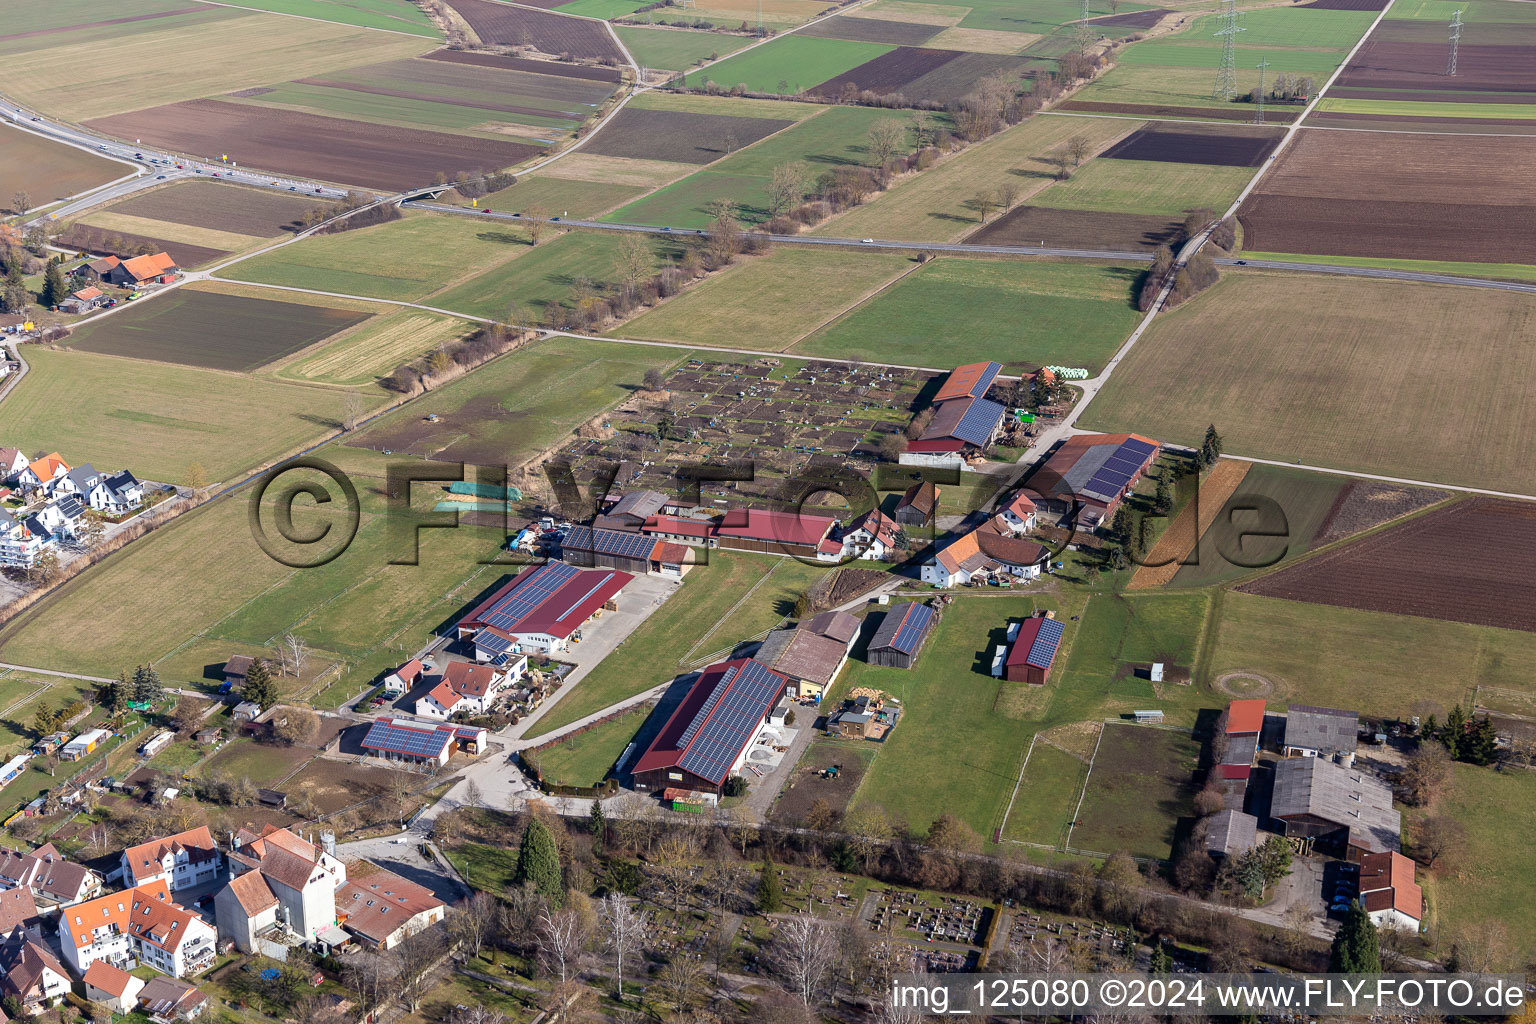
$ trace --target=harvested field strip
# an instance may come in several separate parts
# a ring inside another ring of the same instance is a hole
[[[298,80],[291,84],[338,90],[459,107],[528,115],[553,120],[581,120],[580,114],[566,110],[528,107],[480,100],[454,99],[450,102],[434,96],[397,89],[359,83],[310,78]],[[279,102],[283,91],[279,88],[273,102]]]
[[[927,41],[930,46],[980,53],[1006,55],[1018,54],[1043,37],[1029,33],[953,27],[946,29]]]
[[[1317,532],[1317,543],[1328,543],[1369,530],[1452,497],[1452,492],[1366,480],[1352,480],[1342,488]]]
[[[1222,460],[1200,484],[1198,500],[1187,503],[1158,539],[1142,564],[1137,567],[1128,584],[1128,589],[1149,589],[1168,585],[1181,569],[1181,563],[1196,547],[1199,541],[1244,479],[1250,467],[1248,463]]]
[[[512,187],[479,199],[479,207],[487,209],[510,210],[517,212],[533,208],[541,208],[555,215],[583,218],[595,217],[640,195],[646,189],[631,184],[605,183],[600,180],[584,180],[540,175],[522,178]],[[557,167],[563,172],[570,168],[563,160]]]
[[[1325,113],[1352,113],[1382,116],[1440,117],[1458,120],[1475,118],[1482,124],[1506,119],[1519,120],[1536,120],[1536,103],[1503,103],[1391,100],[1336,98],[1323,98],[1316,109]]]
[[[484,67],[498,68],[616,84],[622,81],[622,74],[619,70],[486,53],[450,50],[438,50],[424,55],[422,59],[426,59]]]
[[[1224,120],[1249,121],[1253,118],[1252,112],[1232,106],[1206,108],[1190,106],[1173,106],[1155,103],[1138,103],[1067,100],[1057,105],[1057,110],[1089,113],[1122,114],[1148,118],[1215,118]],[[1266,111],[1266,120],[1277,123],[1287,123],[1294,120],[1297,115],[1294,111]]]
[[[746,37],[730,37],[716,32],[620,25],[615,25],[614,29],[625,46],[643,67],[677,71],[686,69],[714,54],[726,55],[752,41]]]
[[[1475,498],[1427,514],[1354,543],[1339,547],[1239,587],[1242,592],[1264,596],[1536,632],[1536,622],[1524,597],[1536,566],[1536,507],[1527,503]],[[1426,565],[1438,565],[1435,587],[1421,586]]]
[[[520,46],[526,40],[536,49],[552,55],[569,54],[579,59],[609,59],[623,63],[624,56],[601,22],[512,6],[487,0],[452,0],[451,7],[460,15],[482,42],[491,45]]]
[[[230,250],[210,248],[156,237],[131,234],[94,227],[76,222],[54,240],[60,245],[93,253],[106,254],[112,249],[108,242],[120,245],[125,254],[146,245],[157,251],[167,251],[182,269],[194,269],[229,256]]]
[[[797,34],[806,36],[842,39],[907,46],[921,46],[939,30],[935,25],[844,15],[840,15],[818,21]]]
[[[167,222],[128,215],[110,209],[88,215],[80,223],[111,232],[159,237],[171,242],[181,242],[209,249],[233,252],[253,246],[263,241],[261,237]]]
[[[1004,75],[1011,79],[1022,76],[1031,69],[1039,71],[1051,69],[1053,63],[1032,57],[1003,55],[985,52],[964,53],[932,70],[903,84],[898,91],[910,102],[924,102],[949,103],[974,91],[977,83],[982,79],[992,75]]]
[[[430,45],[427,40],[280,16],[213,7],[214,14],[189,16],[197,21],[180,25],[175,17],[144,24],[164,26],[153,31],[109,35],[93,41],[27,49],[6,57],[7,94],[18,102],[79,122],[260,86],[291,78],[333,72],[342,68],[416,55]],[[173,68],[176,74],[144,75],[144,68]],[[219,153],[224,150],[192,148],[193,153]]]
[[[1250,167],[1259,167],[1279,143],[1282,133],[1275,129],[1233,129],[1228,133],[1218,133],[1204,126],[1192,126],[1187,130],[1181,130],[1172,124],[1156,124],[1137,132],[1104,152],[1100,158]]]
[[[561,159],[553,172],[563,179],[602,184],[619,185],[647,190],[675,181],[697,170],[697,165],[688,163],[601,156],[580,151]],[[487,201],[494,201],[494,197],[487,197]]]
[[[146,144],[166,146],[178,151],[227,153],[242,165],[336,182],[402,190],[429,182],[438,174],[468,166],[501,169],[542,152],[535,146],[375,124],[211,100],[198,100],[90,121],[87,127],[122,138],[145,138]]]
[[[331,337],[313,354],[300,357],[274,370],[276,376],[304,381],[350,385],[369,383],[388,374],[398,366],[468,333],[471,327],[467,322],[413,310],[388,314]]]
[[[741,83],[749,91],[792,94],[805,91],[888,52],[895,47],[882,44],[809,37],[798,33],[778,39],[695,74],[699,84],[708,79],[732,88]]]
[[[608,123],[595,140],[582,148],[582,154],[647,160],[704,164],[720,159],[795,123],[787,120],[687,113],[626,107]]]
[[[201,5],[179,7],[174,9],[95,21],[5,34],[0,34],[0,43],[79,30],[119,25],[179,15],[197,13],[206,13],[208,8]]]
[[[194,179],[136,194],[111,205],[111,212],[160,221],[218,230],[247,236],[274,237],[294,225],[299,217],[312,208],[330,206],[305,197],[225,184],[205,179]]]
[[[1280,272],[1249,273],[1238,268],[1194,301],[1159,317],[1083,414],[1085,429],[1136,431],[1169,442],[1197,446],[1208,423],[1222,424],[1228,452],[1404,478],[1499,488],[1517,493],[1536,493],[1536,475],[1525,440],[1536,435],[1536,397],[1525,384],[1536,375],[1536,350],[1526,342],[1536,318],[1536,296],[1433,285],[1311,277],[1305,283],[1307,302],[1296,302],[1300,278]],[[1435,369],[1447,364],[1498,368],[1479,377],[1471,396],[1464,381],[1447,379]],[[1274,381],[1315,381],[1303,406],[1273,386]],[[1244,325],[1233,343],[1233,324]]]
[[[1204,207],[1223,211],[1236,197],[1253,175],[1252,168],[1202,164],[1159,163],[1155,174],[1139,161],[1096,159],[1081,167],[1070,180],[1058,182],[1038,194],[1032,201],[1035,205],[1060,209],[1082,209],[1135,214],[1179,217],[1192,209]]]
[[[798,101],[757,99],[651,90],[637,95],[625,109],[642,110],[665,110],[692,114],[697,113],[727,116],[756,117],[800,121],[823,112],[823,107]]]
[[[343,87],[286,84],[273,89],[256,100],[234,99],[230,101],[266,109],[293,111],[303,114],[339,117],[380,126],[398,126],[408,129],[445,129],[458,133],[493,132],[497,125],[512,125],[525,129],[525,135],[542,142],[554,142],[561,133],[574,127],[580,119],[557,113],[513,113],[454,102],[439,102],[428,97],[391,97],[380,95],[372,90],[353,90]]]
[[[970,11],[970,7],[929,3],[924,0],[881,0],[877,3],[858,10],[859,18],[894,20],[946,27],[958,25]]]
[[[1183,218],[1080,210],[1060,210],[1031,206],[1019,206],[964,238],[967,243],[985,245],[1030,245],[1120,251],[1155,248],[1164,244],[1172,244],[1183,235]]]
[[[1304,255],[1250,250],[1244,247],[1243,254],[1251,258],[1293,261],[1310,261],[1328,265],[1381,267],[1414,271],[1516,281],[1536,281],[1536,266],[1517,264],[1502,264],[1336,256]]]

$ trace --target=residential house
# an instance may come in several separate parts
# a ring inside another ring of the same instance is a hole
[[[1288,707],[1285,724],[1283,751],[1286,757],[1353,757],[1356,749],[1358,732],[1358,712],[1293,704]]]
[[[1364,854],[1360,859],[1359,898],[1370,920],[1379,928],[1418,932],[1423,915],[1423,896],[1421,887],[1415,882],[1415,862],[1395,851]]]
[[[900,525],[877,509],[872,509],[851,523],[840,537],[841,544],[838,553],[841,558],[857,557],[872,560],[887,560],[897,548],[898,534],[902,533]]]
[[[820,697],[833,683],[844,665],[860,629],[860,620],[846,612],[828,611],[809,618],[793,629],[773,630],[766,636],[753,656],[754,660],[786,676],[790,682],[790,694],[799,697]]]
[[[382,690],[385,695],[395,697],[402,696],[424,678],[425,670],[419,659],[412,659],[387,676],[382,680]]]
[[[930,482],[922,481],[911,485],[897,504],[893,516],[894,520],[903,526],[926,526],[937,509],[941,492],[938,486]]]
[[[650,793],[675,788],[720,794],[728,777],[742,768],[749,748],[789,688],[789,678],[752,659],[743,658],[707,666],[632,767],[635,788]]]
[[[1392,791],[1386,784],[1359,770],[1341,767],[1326,759],[1313,757],[1281,760],[1275,763],[1270,815],[1279,822],[1278,827],[1286,836],[1312,838],[1319,847],[1358,862],[1367,854],[1400,851],[1401,814],[1392,807]]]
[[[94,507],[93,496],[101,481],[101,477],[90,463],[86,463],[72,468],[63,474],[43,483],[43,491],[50,498],[65,494],[76,494]]]
[[[481,727],[448,723],[437,723],[382,717],[373,722],[361,743],[365,753],[388,760],[424,765],[445,765],[455,750],[476,755],[485,752],[488,735],[487,730]]]
[[[342,926],[366,948],[377,950],[391,949],[408,937],[444,919],[446,906],[428,889],[366,861],[353,861],[348,867],[348,879],[335,889],[335,906]]]
[[[30,461],[19,449],[12,447],[0,447],[0,482],[12,482],[27,467]]]
[[[168,1024],[173,1021],[188,1021],[196,1018],[205,1010],[209,1003],[208,997],[198,989],[186,982],[173,978],[157,977],[149,980],[138,994],[139,1008],[160,1024]]]
[[[1000,531],[1012,535],[1023,535],[1033,530],[1037,524],[1037,507],[1025,492],[1019,491],[999,507],[993,521],[998,526]]]
[[[612,607],[633,576],[616,570],[584,570],[559,562],[547,562],[522,571],[467,614],[455,625],[458,639],[471,641],[477,661],[505,665],[515,653],[533,652],[551,654],[566,651],[578,637],[582,626],[606,607]]]
[[[1000,534],[984,526],[958,537],[939,549],[934,557],[920,568],[921,580],[945,588],[995,580],[1027,581],[1039,578],[1049,557],[1048,549],[1029,541]]]
[[[50,842],[29,853],[7,850],[0,851],[0,889],[22,889],[50,904],[71,904],[96,895],[101,890],[102,880],[97,873],[83,866],[69,862]]]
[[[67,963],[82,975],[98,959],[123,968],[133,961],[177,978],[206,968],[215,957],[216,931],[200,917],[173,902],[167,882],[163,879],[67,907],[61,914],[60,939]]]
[[[1010,626],[1008,633],[1009,645],[1001,676],[1009,681],[1043,685],[1047,682],[1064,634],[1064,624],[1049,611],[1042,611],[1018,624]]]
[[[56,543],[55,534],[42,525],[40,516],[30,516],[20,522],[5,509],[0,509],[0,564],[15,566],[32,566],[43,549]]]
[[[140,886],[153,882],[164,881],[171,892],[208,884],[218,879],[224,868],[224,856],[217,846],[208,827],[204,825],[170,836],[126,849],[122,855],[124,884],[131,886]]]
[[[27,937],[42,938],[38,908],[32,892],[26,888],[15,888],[0,892],[0,944]]]
[[[346,866],[331,854],[285,829],[267,825],[259,835],[243,828],[236,836],[228,858],[232,879],[215,897],[215,914],[220,935],[232,939],[244,953],[255,950],[257,935],[276,926],[307,944],[336,923],[335,888],[346,880]]]
[[[1160,442],[1135,434],[1094,435],[1084,434],[1068,438],[1029,479],[1030,486],[1040,497],[1038,504],[1042,509],[1065,518],[1074,516],[1078,525],[1092,529],[1108,522],[1156,458],[1160,449]]]
[[[69,472],[71,467],[56,451],[30,462],[25,468],[16,473],[15,480],[17,489],[25,493],[40,490],[53,481]]]
[[[124,515],[143,504],[145,493],[142,483],[129,471],[125,469],[103,476],[97,500],[91,501],[91,508],[110,515]]]
[[[871,665],[908,669],[912,667],[938,618],[934,608],[922,602],[909,602],[892,608],[884,614],[867,648],[866,660]]]
[[[452,717],[459,709],[461,698],[444,678],[438,682],[432,689],[415,701],[413,710],[417,716],[438,721],[445,721]]]
[[[528,659],[526,655],[517,655],[508,658],[504,664],[497,666],[486,664],[455,662],[449,664],[439,686],[447,685],[456,699],[453,710],[475,715],[485,714],[492,708],[506,690],[520,680],[526,673]],[[418,701],[418,715],[422,713]]]
[[[17,999],[25,1015],[33,1016],[57,1004],[70,990],[70,980],[61,963],[42,943],[31,938],[14,939],[0,948],[0,992]]]
[[[145,985],[145,981],[103,960],[99,960],[92,963],[84,974],[85,995],[90,1002],[105,1004],[116,1013],[125,1014],[132,1012],[138,1006],[138,995]]]
[[[83,314],[97,308],[107,301],[107,295],[99,288],[93,285],[89,285],[74,292],[59,303],[59,309],[65,313],[76,314]]]
[[[78,494],[62,494],[45,503],[35,514],[35,518],[50,535],[72,541],[78,540],[81,533],[81,524],[86,514],[87,505]]]

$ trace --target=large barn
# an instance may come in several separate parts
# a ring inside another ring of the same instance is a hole
[[[612,568],[635,574],[647,574],[676,579],[681,578],[689,566],[691,554],[686,546],[636,532],[577,525],[569,530],[561,545],[561,557],[567,564],[589,568]]]
[[[1079,525],[1094,529],[1110,519],[1156,458],[1160,448],[1159,442],[1135,434],[1085,435],[1069,437],[1029,479],[1031,489],[1041,495],[1040,506],[1047,511],[1064,517],[1075,513]]]
[[[934,415],[923,433],[906,447],[909,452],[928,455],[953,454],[987,448],[996,437],[1007,410],[1005,406],[984,397],[1003,367],[998,362],[982,362],[958,366],[949,374],[932,399]]]
[[[907,669],[913,666],[937,619],[934,609],[929,604],[911,602],[886,612],[867,649],[867,660],[870,665]]]
[[[1392,807],[1392,790],[1383,782],[1357,769],[1340,767],[1328,759],[1312,757],[1276,761],[1270,814],[1280,822],[1286,836],[1312,838],[1320,849],[1358,862],[1366,853],[1397,852],[1400,848],[1401,814]]]
[[[477,660],[497,664],[519,653],[553,653],[567,650],[574,634],[592,617],[613,602],[633,577],[618,570],[586,570],[555,561],[525,569],[460,620],[455,628],[459,639],[472,641]]]
[[[668,788],[720,793],[727,779],[744,765],[750,746],[786,692],[787,678],[754,660],[745,658],[711,665],[705,669],[631,770],[636,790],[658,793]]]
[[[1064,634],[1064,624],[1048,612],[1042,612],[1024,621],[1013,634],[1003,669],[1003,677],[1009,681],[1044,685],[1047,681]]]

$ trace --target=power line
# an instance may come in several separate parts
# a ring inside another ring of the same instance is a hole
[[[1212,95],[1213,99],[1230,101],[1236,94],[1235,61],[1235,42],[1236,34],[1245,30],[1237,25],[1237,17],[1236,0],[1225,0],[1225,6],[1222,13],[1223,26],[1214,35],[1223,39],[1222,58]]]
[[[1461,19],[1462,11],[1458,9],[1453,15],[1450,25],[1450,45],[1447,62],[1446,71],[1446,76],[1455,76],[1457,72],[1457,67],[1459,43],[1462,34],[1463,24]]]
[[[1256,105],[1254,123],[1259,124],[1264,124],[1264,106],[1265,92],[1264,73],[1269,63],[1266,58],[1261,60],[1257,67],[1259,71],[1259,80],[1255,100]]]

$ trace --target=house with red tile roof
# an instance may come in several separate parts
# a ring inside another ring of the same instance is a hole
[[[417,659],[412,659],[395,671],[386,675],[382,682],[382,688],[385,695],[392,696],[403,695],[423,678],[425,670],[421,662]]]
[[[139,993],[145,985],[145,981],[103,960],[99,960],[92,963],[85,973],[83,979],[86,990],[86,998],[92,1002],[104,1003],[118,1013],[127,1014],[137,1007]]]
[[[842,533],[840,539],[839,556],[843,558],[855,557],[873,560],[883,560],[894,553],[897,548],[898,535],[902,529],[898,523],[876,508],[853,520]]]
[[[235,835],[228,857],[232,879],[215,897],[215,914],[221,937],[232,938],[242,951],[253,951],[258,934],[274,928],[310,943],[336,924],[334,890],[347,879],[345,863],[289,830],[266,825],[259,834],[243,828]]]
[[[1378,927],[1418,932],[1423,915],[1423,893],[1415,878],[1415,864],[1411,859],[1395,851],[1364,854],[1360,859],[1359,897],[1371,921]]]
[[[67,963],[81,975],[98,959],[120,967],[131,959],[174,977],[195,973],[210,965],[215,955],[216,931],[199,916],[174,903],[167,882],[160,880],[67,907],[60,913],[59,938]]]
[[[350,862],[348,879],[335,889],[334,900],[340,924],[365,947],[376,950],[389,950],[406,938],[444,919],[446,907],[430,890],[367,861]]]
[[[984,526],[956,538],[939,548],[935,556],[919,570],[922,581],[946,588],[964,585],[993,578],[1006,578],[1012,581],[1026,581],[1038,578],[1049,558],[1049,552],[1042,546],[1026,540],[1000,534]]]
[[[59,308],[65,312],[75,314],[82,314],[98,307],[106,301],[108,297],[101,289],[93,285],[89,285],[72,293],[59,304]]]
[[[163,880],[171,892],[214,882],[223,870],[224,859],[208,827],[204,825],[173,835],[128,848],[121,855],[125,885],[136,886]]]
[[[502,665],[458,661],[449,663],[440,681],[424,696],[415,702],[415,712],[418,716],[443,721],[458,713],[477,715],[487,713],[505,690],[525,675],[528,660],[525,654],[510,655]]]
[[[31,1016],[57,1004],[70,990],[70,980],[61,963],[41,942],[29,938],[6,943],[0,950],[0,992],[15,997],[20,1003],[26,1015]]]

